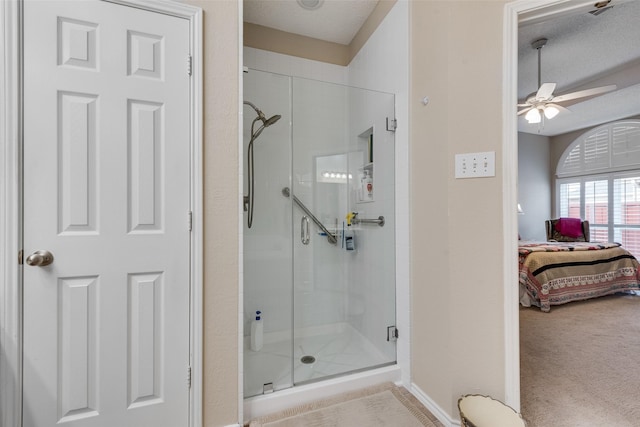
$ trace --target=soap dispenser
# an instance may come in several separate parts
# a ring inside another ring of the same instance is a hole
[[[255,351],[259,351],[263,346],[263,323],[261,315],[261,311],[257,310],[255,315],[255,319],[251,322],[251,329],[250,346],[251,350]]]

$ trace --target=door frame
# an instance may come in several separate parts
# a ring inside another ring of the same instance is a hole
[[[502,114],[503,120],[502,148],[503,154],[503,249],[506,261],[503,265],[504,305],[505,381],[505,402],[515,408],[520,409],[520,396],[519,305],[519,296],[517,288],[513,284],[518,275],[517,265],[509,260],[516,260],[518,219],[516,210],[517,200],[518,154],[518,128],[515,104],[517,104],[518,54],[518,26],[523,23],[533,23],[550,18],[592,9],[594,1],[590,0],[514,0],[505,5],[503,19],[503,56],[502,60],[503,82]],[[630,0],[616,0],[616,5]]]
[[[0,6],[0,21],[4,30],[0,35],[0,132],[0,166],[2,170],[0,174],[0,382],[2,389],[0,396],[0,425],[22,426],[22,352],[23,348],[22,331],[22,266],[18,262],[19,253],[22,247],[22,212],[23,78],[23,0],[4,0]],[[203,86],[203,13],[200,8],[170,0],[102,0],[126,6],[189,20],[190,33],[189,37],[192,60],[192,77],[190,83],[190,191],[192,219],[190,274],[190,346],[191,384],[189,402],[189,427],[202,427],[203,323],[202,297],[203,291],[203,169],[202,162]]]

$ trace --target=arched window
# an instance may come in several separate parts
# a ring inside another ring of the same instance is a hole
[[[640,120],[624,120],[603,125],[588,131],[579,137],[568,147],[560,158],[556,171],[556,207],[558,216],[583,218],[590,222],[591,239],[595,241],[615,241],[620,243],[637,256],[640,255]]]

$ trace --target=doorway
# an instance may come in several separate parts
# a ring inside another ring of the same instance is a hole
[[[523,22],[536,22],[567,14],[590,10],[594,2],[582,0],[578,1],[546,0],[541,2],[536,0],[516,0],[505,5],[503,50],[504,54],[503,67],[504,84],[503,99],[503,117],[505,117],[503,128],[503,156],[505,168],[505,194],[503,198],[505,249],[506,259],[515,259],[517,252],[517,214],[514,208],[517,204],[518,151],[517,146],[517,120],[513,101],[517,99],[518,63],[518,25]],[[520,409],[520,388],[519,365],[520,360],[519,339],[518,290],[513,284],[518,275],[517,264],[508,261],[504,264],[505,326],[505,345],[506,400],[509,406]]]

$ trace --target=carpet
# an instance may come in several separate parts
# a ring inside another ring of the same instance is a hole
[[[255,419],[250,422],[249,427],[326,427],[330,426],[337,427],[387,427],[436,427],[439,423],[431,421],[424,411],[411,401],[400,388],[391,383],[387,383],[339,395],[334,397],[314,402]]]
[[[520,308],[521,394],[521,412],[529,427],[549,427],[605,426],[628,427],[640,425],[640,404],[637,399],[640,386],[640,373],[637,362],[640,352],[640,295],[614,295],[554,307],[550,313],[544,313],[535,308]]]

